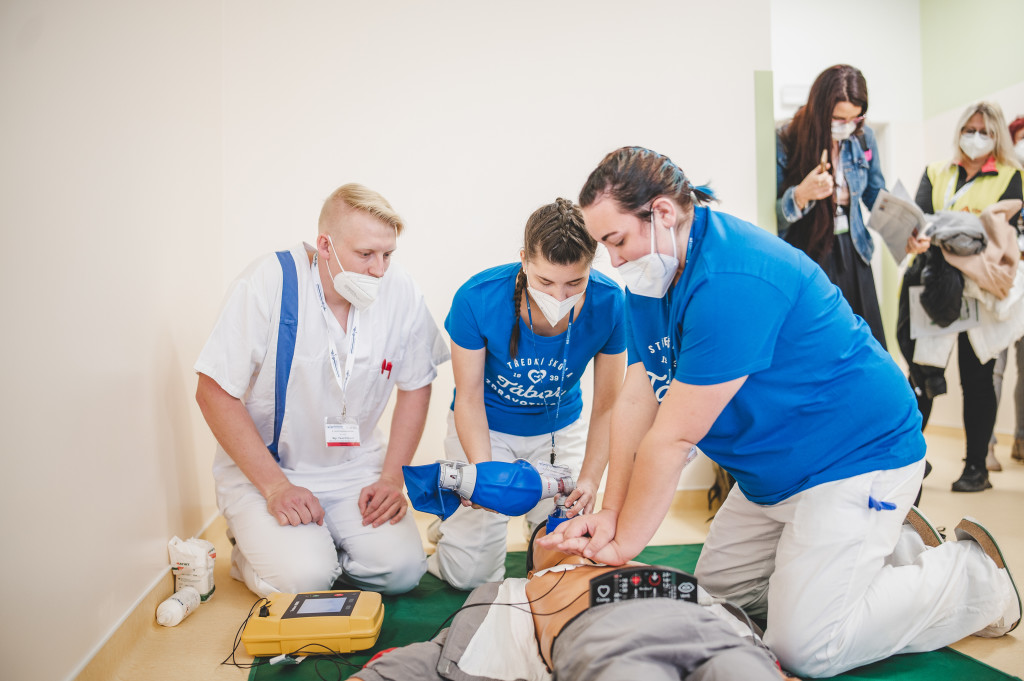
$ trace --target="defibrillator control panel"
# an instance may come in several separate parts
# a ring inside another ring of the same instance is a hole
[[[384,611],[380,594],[361,591],[327,591],[295,594],[273,593],[268,598],[269,602],[246,622],[241,638],[247,652],[254,656],[289,654],[323,654],[329,651],[347,653],[372,647],[376,641],[382,625]]]
[[[621,569],[604,573],[590,580],[590,606],[621,602],[628,600],[648,598],[667,598],[697,603],[697,579],[691,574],[668,567],[643,565],[626,567]]]

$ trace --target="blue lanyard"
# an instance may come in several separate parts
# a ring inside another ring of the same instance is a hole
[[[679,347],[681,342],[681,334],[672,333],[672,342],[671,347],[667,349],[670,360],[671,368],[671,374],[669,378],[670,384],[677,368]],[[683,264],[683,271],[680,275],[680,279],[686,275],[686,268],[690,262],[694,241],[693,230],[695,225],[691,224],[691,228],[686,250],[685,260]],[[673,304],[669,300],[672,290],[676,287],[673,285],[670,290],[663,299],[663,304],[667,311],[666,315],[670,330],[673,323],[673,317],[672,312]],[[682,319],[680,319],[679,327],[681,328]]]
[[[556,401],[556,410],[555,421],[557,421],[560,411],[560,404],[564,389],[564,384],[568,363],[568,358],[571,334],[574,318],[575,308],[570,310],[569,317],[569,321],[564,345],[562,366],[558,390],[558,397]],[[532,310],[530,302],[529,293],[527,293],[526,298],[528,317],[534,350],[535,355],[537,355],[536,344],[536,335],[534,332],[532,320]],[[551,447],[550,460],[551,464],[555,464],[555,445],[554,428],[551,431]],[[550,415],[548,401],[545,395],[544,400],[545,412],[550,425],[552,421]]]

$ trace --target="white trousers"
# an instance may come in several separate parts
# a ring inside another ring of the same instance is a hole
[[[379,467],[363,467],[357,470],[341,485],[331,491],[313,490],[325,512],[324,525],[281,526],[268,512],[265,499],[253,485],[246,483],[218,491],[218,503],[236,543],[232,560],[249,589],[261,597],[276,592],[295,593],[330,589],[339,575],[358,588],[391,594],[407,592],[417,586],[426,569],[426,559],[416,524],[409,512],[398,524],[385,523],[379,527],[363,526],[357,498],[361,489],[379,478]]]
[[[440,535],[435,553],[427,559],[428,571],[457,589],[470,590],[482,584],[503,579],[508,535],[508,516],[481,509],[460,507],[454,514],[440,524]],[[493,461],[511,462],[518,458],[533,462],[550,463],[551,433],[527,437],[510,435],[490,430],[490,438]],[[568,466],[572,471],[574,479],[578,478],[585,453],[588,428],[586,420],[581,418],[555,433],[556,464]],[[449,411],[447,436],[443,445],[448,460],[468,461],[455,430],[454,411]],[[524,516],[528,531],[532,531],[532,527],[546,521],[554,506],[553,499],[544,499]]]
[[[735,486],[715,517],[696,568],[697,579],[710,594],[735,602],[753,615],[768,615],[765,642],[787,669],[801,676],[826,677],[897,654],[934,650],[983,629],[1002,615],[1009,579],[974,541],[950,542],[917,552],[906,551],[902,524],[923,477],[924,461],[898,469],[873,472],[817,486],[776,504],[765,506],[752,503]],[[896,504],[896,510],[874,510],[868,506],[868,497]],[[893,554],[899,543],[902,554]]]

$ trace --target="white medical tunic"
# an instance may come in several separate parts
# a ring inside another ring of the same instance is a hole
[[[358,421],[361,438],[360,446],[327,447],[323,419],[342,414],[343,394],[329,363],[328,333],[332,334],[344,368],[352,340],[332,315],[325,321],[313,283],[310,263],[314,248],[301,243],[290,250],[296,266],[298,282],[298,329],[279,444],[280,465],[291,482],[315,493],[335,489],[357,470],[364,475],[368,468],[381,469],[386,441],[376,425],[394,388],[410,392],[433,382],[439,365],[450,359],[447,345],[412,278],[397,264],[391,264],[381,283],[378,300],[358,314],[354,364],[347,388],[347,416]],[[217,324],[193,368],[215,380],[225,391],[243,402],[265,443],[273,441],[277,344],[283,282],[282,268],[275,254],[269,254],[250,265],[228,290]],[[213,468],[219,494],[248,480],[222,448],[218,447]],[[351,333],[355,315],[352,311],[346,324]]]

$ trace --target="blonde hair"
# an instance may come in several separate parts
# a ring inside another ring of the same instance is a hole
[[[997,162],[1017,168],[1022,167],[1012,153],[1014,148],[1004,116],[1000,106],[994,102],[980,101],[968,106],[959,118],[955,131],[953,142],[955,152],[953,163],[965,160],[965,156],[960,148],[959,143],[961,132],[969,120],[976,114],[980,114],[984,121],[987,134],[995,143],[992,154]]]
[[[321,233],[325,232],[328,225],[339,211],[345,209],[358,210],[368,214],[394,229],[397,235],[401,235],[404,228],[404,222],[386,199],[381,194],[358,183],[348,183],[338,188],[325,200],[319,217],[318,226]]]

